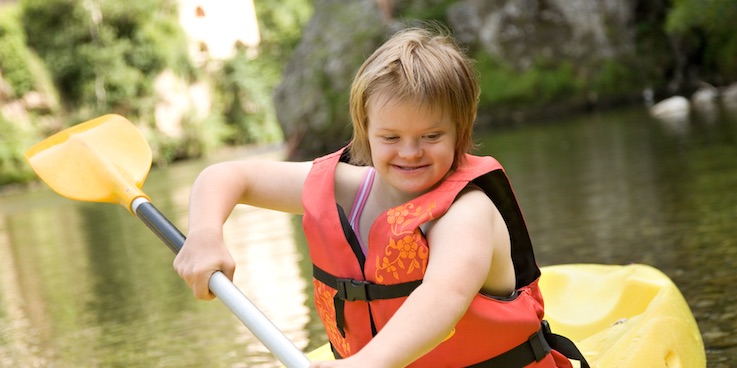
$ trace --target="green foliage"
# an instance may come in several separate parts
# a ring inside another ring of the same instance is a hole
[[[636,77],[640,78],[642,86],[651,86],[657,89],[665,88],[669,81],[667,75],[672,74],[672,69],[676,62],[672,54],[672,49],[667,39],[667,35],[663,27],[666,10],[663,5],[658,2],[640,3],[635,14],[634,36],[635,42],[633,70],[637,72]]]
[[[222,68],[214,77],[217,107],[221,112],[228,130],[225,140],[230,144],[243,144],[261,142],[273,142],[283,139],[281,131],[277,123],[272,98],[273,90],[280,80],[282,70],[301,37],[303,27],[312,14],[312,2],[305,0],[286,0],[278,2],[260,1],[255,3],[261,38],[258,55],[250,56],[248,50],[239,50],[233,58],[225,62]]]
[[[630,94],[642,87],[642,81],[638,76],[638,72],[631,67],[618,60],[606,60],[597,68],[597,71],[591,82],[590,88],[594,91],[604,96],[612,97],[616,97]]]
[[[226,133],[225,125],[223,119],[218,115],[212,114],[204,118],[192,118],[196,114],[187,114],[183,123],[184,133],[184,138],[181,146],[186,150],[182,156],[186,158],[197,157],[202,157],[211,152],[221,145],[222,140]]]
[[[213,114],[203,118],[198,118],[196,113],[192,112],[186,114],[182,123],[183,133],[183,137],[174,137],[168,136],[158,131],[152,131],[146,138],[153,151],[155,163],[158,165],[166,165],[167,163],[183,159],[203,157],[217,148],[221,146],[222,141],[227,132],[224,123],[219,115]]]
[[[570,96],[570,94],[580,89],[580,84],[576,77],[573,66],[565,61],[557,64],[540,62],[528,70],[520,71],[511,66],[490,58],[486,53],[480,52],[475,55],[476,62],[475,66],[479,74],[479,81],[481,89],[480,103],[482,106],[500,104],[515,106],[530,104],[534,105],[556,101]]]
[[[274,86],[280,76],[277,71],[262,59],[249,58],[246,52],[241,50],[231,59],[226,62],[217,77],[216,84],[220,108],[230,130],[226,141],[231,144],[243,144],[261,142],[273,142],[282,139],[281,132],[277,124],[271,96]]]
[[[134,2],[120,2],[112,0],[21,0],[23,22],[29,43],[45,61],[62,95],[70,108],[91,109],[95,115],[112,111],[134,116],[145,114],[146,103],[145,98],[151,94],[153,77],[167,66],[186,76],[193,70],[188,60],[184,35],[177,22],[177,13],[174,1],[152,0],[142,0]]]
[[[725,31],[734,30],[734,24],[737,14],[737,3],[732,1],[718,0],[671,0],[673,6],[668,16],[666,23],[666,30],[670,33],[680,33],[687,32],[695,28],[702,28],[708,32],[715,33],[721,33]]]
[[[31,57],[30,52],[27,48],[25,36],[21,25],[18,18],[18,12],[16,7],[11,7],[5,6],[0,13],[0,73],[2,73],[2,77],[9,85],[12,89],[12,93],[11,97],[19,97],[32,90],[35,83],[34,77],[28,61]]]
[[[23,182],[29,181],[34,175],[28,164],[24,161],[24,150],[31,146],[35,137],[28,127],[16,124],[8,120],[0,113],[0,146],[0,185]]]
[[[734,23],[737,18],[737,2],[725,0],[671,0],[673,6],[667,17],[665,28],[669,34],[678,36],[687,43],[686,47],[694,49],[701,53],[698,57],[702,58],[706,73],[720,75],[725,79],[732,80],[737,79],[737,34]]]
[[[273,60],[275,69],[280,71],[289,58],[301,37],[303,28],[313,13],[312,1],[306,0],[282,0],[280,1],[255,1],[254,5],[256,10],[261,38],[260,53],[259,59],[265,58]]]
[[[438,20],[443,22],[447,22],[447,9],[452,5],[458,1],[456,0],[433,0],[411,1],[394,2],[390,2],[394,8],[394,17],[399,19],[430,20]]]

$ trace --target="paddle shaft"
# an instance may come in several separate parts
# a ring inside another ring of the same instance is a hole
[[[220,299],[266,347],[278,360],[288,368],[301,368],[309,366],[311,361],[250,301],[222,272],[216,271],[209,280],[209,287],[212,293]],[[143,197],[139,197],[134,200],[131,207],[140,220],[146,224],[174,253],[178,253],[184,244],[186,238],[154,205]]]

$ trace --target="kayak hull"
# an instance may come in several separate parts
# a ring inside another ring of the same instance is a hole
[[[593,367],[706,367],[706,362],[704,346],[696,321],[686,301],[674,283],[665,274],[651,266],[636,264],[622,266],[587,264],[574,264],[543,267],[540,285],[545,299],[546,317],[553,331],[572,339]]]

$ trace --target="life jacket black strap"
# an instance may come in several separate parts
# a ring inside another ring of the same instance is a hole
[[[407,296],[423,282],[420,280],[391,285],[375,284],[367,281],[344,278],[339,278],[321,269],[313,264],[313,277],[324,284],[336,290],[337,292],[334,298],[336,325],[342,336],[345,337],[344,324],[344,310],[346,301],[350,302],[358,300],[363,301],[369,301],[385,299],[390,299]]]
[[[408,296],[423,282],[419,280],[389,285],[372,283],[367,281],[344,278],[338,278],[321,269],[313,264],[313,277],[319,281],[332,288],[337,290],[337,296],[344,301],[369,301],[385,299],[390,299]]]
[[[469,366],[469,368],[513,368],[526,366],[534,362],[538,362],[550,353],[551,348],[544,336],[544,328],[541,328],[521,344],[503,353],[485,361]]]
[[[568,358],[576,360],[580,362],[580,367],[583,368],[590,368],[590,367],[584,356],[571,340],[563,336],[552,333],[548,328],[548,332],[546,332],[545,337],[548,342],[553,349],[559,352]]]
[[[540,329],[528,338],[528,340],[504,353],[482,362],[469,366],[469,368],[509,368],[524,367],[534,362],[538,362],[547,356],[551,350],[556,350],[568,358],[577,360],[581,362],[581,368],[590,368],[582,353],[578,349],[572,341],[560,335],[554,334],[551,331],[547,321],[542,321]]]

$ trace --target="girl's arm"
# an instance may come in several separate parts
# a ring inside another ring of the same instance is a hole
[[[489,274],[495,247],[509,247],[507,228],[497,209],[481,190],[471,189],[462,193],[446,214],[437,220],[427,232],[428,240],[431,245],[431,255],[423,283],[407,299],[387,324],[370,343],[355,355],[342,361],[313,363],[312,367],[404,367],[439,345],[452,331],[455,325],[467,310],[472,300],[482,288]]]
[[[187,240],[174,261],[174,268],[191,288],[198,299],[209,300],[214,298],[208,287],[209,278],[214,272],[220,270],[232,280],[235,269],[235,264],[223,240],[223,225],[237,204],[247,204],[265,208],[300,214],[303,210],[301,201],[302,189],[305,179],[311,167],[311,162],[295,163],[291,162],[246,160],[219,163],[208,167],[197,177],[191,190],[189,208],[189,227]]]

